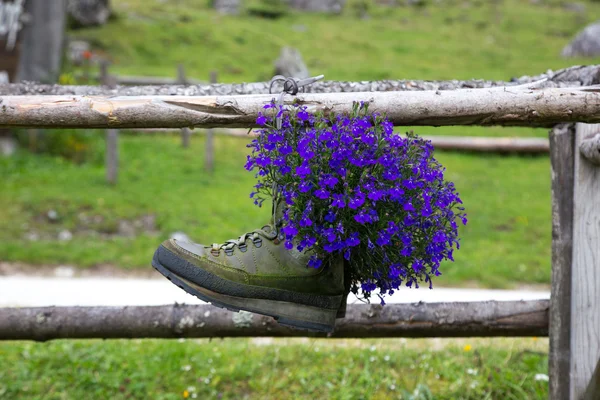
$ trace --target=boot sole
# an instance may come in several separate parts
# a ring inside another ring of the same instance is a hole
[[[215,292],[200,286],[178,275],[161,264],[155,254],[152,261],[152,266],[160,273],[177,286],[192,295],[219,308],[224,308],[234,312],[245,311],[251,312],[272,317],[281,325],[312,331],[329,333],[333,332],[336,316],[339,310],[322,308],[276,300],[251,298],[232,296]]]

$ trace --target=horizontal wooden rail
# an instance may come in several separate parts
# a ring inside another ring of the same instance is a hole
[[[589,66],[575,66],[534,76],[525,76],[509,81],[501,81],[477,79],[471,80],[424,81],[420,80],[389,80],[348,82],[350,81],[320,81],[304,88],[304,91],[311,93],[372,92],[440,90],[450,90],[472,88],[484,88],[520,85],[547,79],[540,87],[564,87],[587,86],[600,83],[600,64]],[[70,95],[121,96],[162,95],[209,96],[228,95],[269,94],[269,82],[260,82],[229,84],[169,85],[145,86],[122,86],[113,88],[105,86],[50,85],[31,82],[25,82],[17,84],[0,85],[0,95]]]
[[[328,335],[292,329],[278,325],[272,318],[249,313],[235,313],[208,305],[174,305],[139,307],[54,307],[30,308],[0,308],[0,340],[31,340],[42,341],[54,339],[103,338],[251,337],[265,336],[278,337],[307,336],[345,338],[390,337],[476,337],[509,336],[548,336],[549,300],[531,301],[396,304],[384,305],[352,305],[348,307],[346,318],[337,320],[334,333]]]
[[[600,122],[600,93],[598,87],[534,89],[523,87],[506,88],[466,89],[447,91],[393,92],[306,94],[286,98],[287,105],[296,101],[307,106],[310,112],[347,113],[355,101],[370,102],[370,112],[384,113],[396,125],[466,125],[551,126],[561,122]],[[273,95],[246,95],[242,96],[119,96],[115,97],[87,96],[0,96],[0,127],[91,128],[119,128],[248,127],[254,126],[257,115],[273,99]]]
[[[431,141],[436,150],[445,150],[494,153],[517,153],[536,154],[549,152],[549,141],[545,138],[529,138],[507,137],[480,137],[434,136],[420,136],[423,138]]]

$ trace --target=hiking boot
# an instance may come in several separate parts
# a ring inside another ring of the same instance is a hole
[[[289,250],[285,248],[283,235],[271,224],[222,244],[204,245],[179,241],[172,239],[163,242],[154,255],[152,264],[159,272],[185,291],[217,306],[236,311],[243,310],[274,317],[280,324],[304,329],[327,332],[333,331],[337,313],[345,314],[345,302],[347,291],[344,279],[344,259],[338,256],[317,269],[308,266],[310,252],[299,252],[296,248]]]

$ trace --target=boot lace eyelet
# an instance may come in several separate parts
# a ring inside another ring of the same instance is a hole
[[[244,242],[243,244],[239,244],[238,247],[241,252],[246,252],[247,250],[247,246]]]
[[[253,241],[253,243],[256,248],[260,248],[262,245],[262,239],[258,238],[254,238]]]
[[[225,254],[228,256],[232,256],[234,251],[232,250],[234,249],[224,249]]]

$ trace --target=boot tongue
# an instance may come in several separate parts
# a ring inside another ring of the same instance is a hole
[[[270,224],[272,227],[272,229],[276,227],[280,226],[283,219],[283,215],[284,211],[285,203],[283,200],[279,199],[278,201],[274,201],[272,207],[272,214]]]

